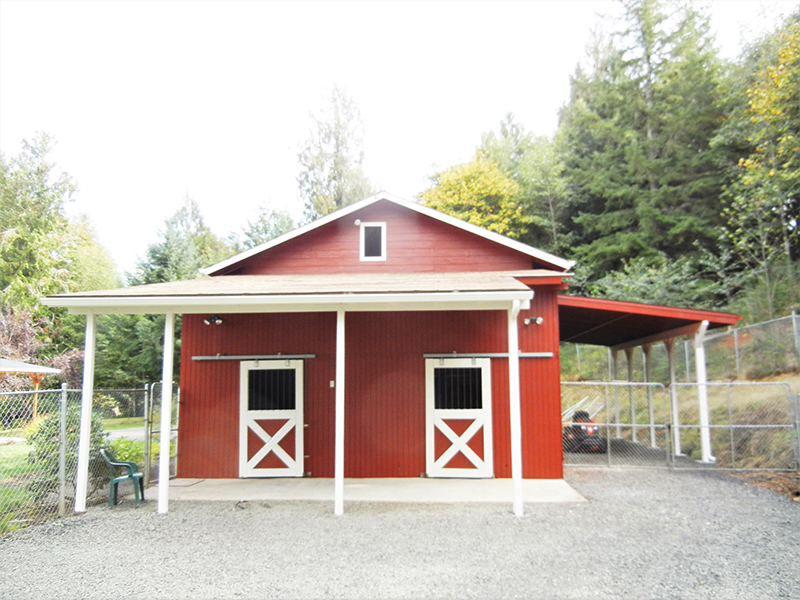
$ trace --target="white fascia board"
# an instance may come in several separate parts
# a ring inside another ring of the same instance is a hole
[[[562,268],[566,272],[574,266],[575,262],[566,260],[496,233],[412,201],[407,200],[386,192],[379,193],[329,214],[315,221],[209,267],[199,270],[203,275],[211,275],[250,257],[302,235],[308,232],[351,214],[381,200],[388,200],[396,204],[451,225],[522,253]]]
[[[412,210],[456,227],[530,256],[557,266],[567,271],[574,266],[575,262],[566,260],[496,233],[452,216],[430,208],[418,203],[395,199],[394,201]]]
[[[406,204],[407,202],[385,192],[381,192],[377,194],[338,210],[303,226],[236,255],[209,267],[199,270],[203,275],[211,275],[232,265],[271,248],[279,245],[348,215],[380,200],[387,199],[400,204]]]
[[[409,293],[393,294],[365,294],[245,296],[215,296],[136,297],[102,298],[48,298],[43,300],[44,305],[64,307],[74,314],[157,314],[174,313],[185,314],[213,312],[228,313],[279,313],[349,311],[385,312],[389,311],[504,310],[514,301],[520,301],[525,309],[529,307],[534,291]]]

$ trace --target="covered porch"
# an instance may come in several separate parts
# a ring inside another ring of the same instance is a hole
[[[513,503],[513,490],[506,479],[361,478],[357,479],[346,478],[343,482],[343,490],[348,502],[425,503],[456,503],[460,502],[497,503]],[[173,479],[170,483],[170,498],[177,501],[226,501],[235,502],[246,501],[333,501],[335,494],[335,480],[331,478],[280,478],[276,479]],[[522,479],[522,492],[527,503],[579,503],[587,500],[562,479]]]
[[[542,270],[522,272],[466,273],[421,273],[381,275],[230,276],[48,297],[43,302],[51,306],[62,306],[87,317],[82,419],[75,512],[85,511],[95,352],[96,319],[99,314],[120,313],[165,314],[163,383],[174,379],[173,351],[176,315],[295,313],[333,313],[335,317],[335,375],[330,384],[335,393],[335,438],[334,453],[335,477],[317,482],[305,479],[253,481],[227,480],[228,486],[208,480],[187,486],[169,484],[169,442],[162,443],[159,465],[158,513],[168,513],[169,498],[197,494],[201,490],[220,488],[240,499],[242,489],[266,495],[269,490],[281,490],[292,497],[314,496],[333,501],[335,515],[343,514],[346,484],[344,480],[346,327],[348,313],[412,311],[498,311],[506,322],[507,346],[510,431],[511,478],[485,482],[487,501],[511,501],[515,515],[522,515],[525,486],[522,477],[518,316],[529,307],[534,294],[529,285],[534,282],[546,285],[560,284],[562,274]],[[428,491],[423,493],[410,482],[395,485],[401,492],[398,497],[460,498],[481,497],[485,493],[467,492],[455,483],[443,482],[439,485],[427,481],[416,483]],[[379,491],[384,482],[392,488],[391,480],[381,479],[367,484],[354,479],[347,489],[347,500],[357,499],[368,490],[371,496],[393,497],[393,490]],[[162,398],[161,438],[168,441],[172,398],[166,391]],[[239,359],[264,360],[265,355],[229,357]]]

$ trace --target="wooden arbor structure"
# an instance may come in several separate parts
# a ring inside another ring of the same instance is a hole
[[[62,370],[53,368],[5,359],[0,359],[0,374],[24,374],[29,375],[34,386],[34,397],[32,419],[36,420],[38,409],[38,393],[41,382],[47,374],[58,374]]]

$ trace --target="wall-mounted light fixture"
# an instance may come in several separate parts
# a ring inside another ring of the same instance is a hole
[[[543,323],[544,319],[541,317],[532,317],[528,318],[524,318],[524,324],[527,325],[533,324],[540,325]]]
[[[356,219],[354,222],[355,226],[359,226],[361,225],[361,221],[360,219]]]
[[[212,315],[203,320],[206,325],[220,325],[224,322],[223,321],[219,316],[215,315]]]

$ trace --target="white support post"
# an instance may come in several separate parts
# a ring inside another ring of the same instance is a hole
[[[616,438],[622,438],[621,419],[621,412],[618,386],[614,386],[614,391],[616,434]],[[618,369],[618,351],[609,348],[609,351],[613,360],[613,364],[612,381],[617,381],[618,377],[617,375]]]
[[[86,502],[88,483],[88,470],[91,434],[91,425],[94,385],[95,355],[96,323],[96,317],[95,313],[88,313],[86,323],[83,382],[82,395],[81,416],[79,440],[77,475],[74,512],[78,513],[86,511]]]
[[[162,398],[160,432],[159,465],[158,500],[157,513],[162,514],[168,513],[169,491],[169,483],[170,475],[169,471],[172,403],[172,387],[174,363],[173,357],[174,349],[174,325],[175,317],[174,313],[166,313],[165,320],[162,373]]]
[[[637,441],[637,431],[635,405],[634,389],[632,385],[633,379],[633,347],[623,349],[626,355],[627,369],[628,393],[631,430],[631,441],[635,443]]]
[[[669,389],[670,406],[672,430],[673,455],[678,456],[682,456],[681,447],[680,418],[677,395],[676,376],[674,357],[675,338],[670,338],[664,341],[667,352],[670,382]]]
[[[644,365],[644,375],[646,387],[646,393],[648,404],[648,410],[650,434],[651,447],[658,448],[657,444],[655,426],[655,419],[653,403],[653,391],[650,385],[652,381],[651,356],[652,345],[648,343],[642,346]]]
[[[334,483],[334,515],[342,515],[344,511],[343,498],[344,494],[344,428],[345,422],[344,418],[345,402],[345,310],[337,310],[336,342],[335,383],[335,430]]]
[[[706,364],[704,346],[704,337],[710,322],[704,320],[697,332],[693,337],[693,342],[695,353],[695,363],[697,374],[699,414],[701,441],[701,462],[706,463],[711,463],[715,462],[711,449],[710,424]]]
[[[521,442],[522,438],[521,417],[520,381],[519,360],[519,344],[517,320],[520,310],[520,304],[519,300],[514,300],[512,306],[508,311],[509,394],[510,416],[511,465],[513,488],[513,508],[515,516],[524,516],[522,479],[522,453]]]

